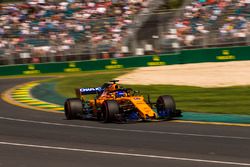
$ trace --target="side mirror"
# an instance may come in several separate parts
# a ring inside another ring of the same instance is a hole
[[[81,93],[79,88],[75,88],[75,94],[77,98],[80,98],[81,97]]]

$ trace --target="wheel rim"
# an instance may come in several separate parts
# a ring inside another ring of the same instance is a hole
[[[69,112],[70,108],[68,100],[65,105],[65,115],[67,119],[70,119],[71,118],[69,113],[70,111]]]
[[[164,101],[162,98],[159,98],[157,101],[157,110],[158,114],[160,117],[164,117],[168,118],[171,117],[171,112],[172,114],[173,110],[172,108],[167,108],[169,107],[165,106]]]
[[[157,110],[158,112],[162,112],[164,107],[164,104],[162,98],[161,98],[157,100]]]
[[[102,116],[104,121],[106,122],[110,121],[108,119],[108,106],[105,101],[104,105],[103,109],[104,108],[102,112]]]

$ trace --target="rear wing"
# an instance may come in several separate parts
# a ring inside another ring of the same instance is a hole
[[[95,88],[76,88],[75,91],[77,97],[79,98],[83,95],[97,94],[102,93],[104,89],[102,87],[99,87]]]

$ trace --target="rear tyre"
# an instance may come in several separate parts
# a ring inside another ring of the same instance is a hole
[[[69,98],[71,99],[67,99],[64,104],[64,109],[65,115],[68,120],[76,119],[80,118],[81,115],[83,111],[83,107],[82,102],[79,98]]]
[[[172,96],[166,95],[162,95],[164,96],[159,96],[156,103],[157,112],[160,117],[163,117],[168,119],[175,115],[176,109],[176,105],[174,100]]]
[[[119,107],[119,103],[118,105],[117,101],[113,100],[106,100],[108,101],[104,101],[102,107],[102,113],[103,121],[106,123],[112,122],[112,121],[116,120],[117,116],[120,112]]]

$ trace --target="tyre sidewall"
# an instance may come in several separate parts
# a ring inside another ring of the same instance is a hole
[[[102,109],[103,121],[106,123],[114,121],[116,118],[116,114],[119,114],[119,103],[118,105],[117,101],[113,100],[106,100],[108,101],[104,101],[103,104]]]
[[[67,99],[64,106],[65,110],[65,115],[67,119],[76,119],[80,117],[81,114],[82,116],[83,108],[82,101],[78,98],[70,98],[72,99]]]
[[[167,114],[169,115],[168,118],[172,116],[176,111],[176,105],[174,100],[172,96],[168,95],[162,95],[164,96],[159,96],[157,100],[157,106],[159,105],[159,104],[163,105],[162,108],[164,110],[170,113]],[[159,108],[157,107],[157,111],[159,114]]]

